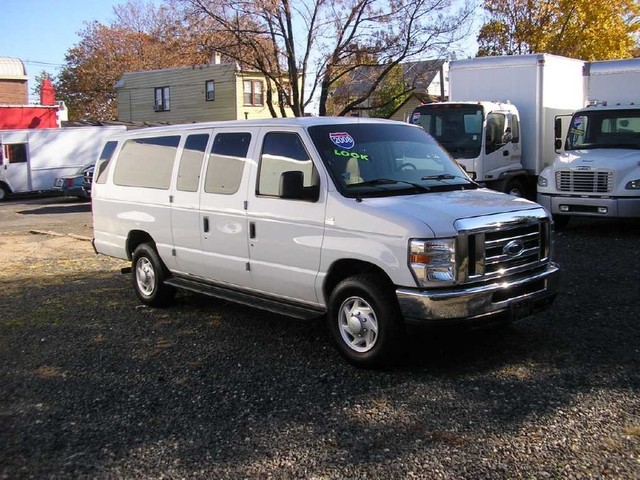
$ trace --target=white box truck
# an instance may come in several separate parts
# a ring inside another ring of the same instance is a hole
[[[0,130],[0,201],[12,193],[24,193],[54,190],[55,178],[74,174],[83,166],[95,161],[106,137],[125,131],[126,126],[90,126],[86,127],[72,127],[45,129],[30,129]]]
[[[570,114],[584,105],[583,61],[549,54],[533,54],[516,56],[482,57],[451,62],[449,73],[450,101],[422,105],[415,109],[410,121],[421,125],[451,154],[473,179],[493,189],[519,196],[534,196],[537,175],[554,160],[554,120],[558,114]]]
[[[562,153],[562,135],[558,132],[556,145],[559,154],[552,165],[545,169],[538,178],[538,193],[537,200],[553,214],[558,226],[565,226],[572,216],[591,216],[627,218],[640,217],[640,59],[633,59],[592,62],[585,66],[585,75],[589,105],[577,111],[572,117]]]

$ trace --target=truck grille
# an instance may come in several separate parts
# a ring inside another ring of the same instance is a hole
[[[596,193],[610,193],[613,188],[613,171],[583,171],[561,170],[556,172],[556,186],[557,190],[565,192]]]
[[[473,282],[493,280],[499,278],[503,280],[511,276],[522,274],[542,267],[550,261],[551,239],[551,229],[549,220],[542,214],[536,216],[515,218],[509,222],[503,222],[470,231],[460,237],[462,243],[461,254],[463,258],[461,264],[467,266],[464,271],[459,272],[459,277],[464,282]],[[466,256],[468,262],[463,261]]]

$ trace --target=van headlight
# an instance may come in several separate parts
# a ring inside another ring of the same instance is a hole
[[[628,190],[640,190],[640,179],[636,179],[629,182],[625,185],[625,189]]]
[[[410,267],[419,285],[423,287],[452,285],[456,283],[456,267],[455,263],[456,255],[456,238],[446,238],[444,239],[422,240],[417,239],[410,241],[409,262]]]

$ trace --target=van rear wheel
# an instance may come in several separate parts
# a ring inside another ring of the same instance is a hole
[[[154,248],[150,245],[146,243],[140,245],[135,249],[132,260],[132,279],[134,288],[138,297],[146,304],[152,306],[161,307],[169,305],[172,301],[176,293],[174,288],[164,283],[168,272]]]
[[[9,191],[8,189],[4,184],[0,183],[0,201],[2,201],[6,199],[9,193]]]
[[[362,367],[378,367],[393,359],[404,336],[404,330],[396,297],[385,278],[374,274],[363,274],[347,278],[338,284],[330,295],[327,317],[329,329],[339,352],[354,365]]]

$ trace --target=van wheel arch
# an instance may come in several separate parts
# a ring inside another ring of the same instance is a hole
[[[330,268],[325,279],[323,290],[325,300],[328,300],[336,286],[343,280],[349,277],[360,274],[374,274],[386,284],[385,287],[393,289],[394,285],[390,278],[384,270],[374,264],[360,260],[350,259],[343,259],[335,262]]]
[[[149,244],[153,249],[157,251],[155,243],[153,239],[147,232],[139,230],[133,230],[129,232],[129,234],[126,243],[126,248],[127,256],[128,260],[132,260],[133,254],[138,246],[145,243]]]

